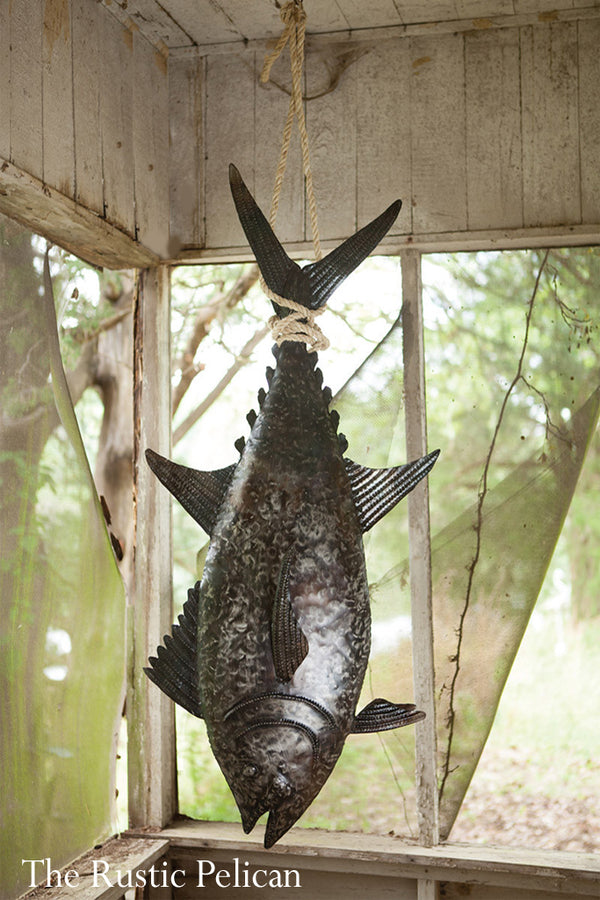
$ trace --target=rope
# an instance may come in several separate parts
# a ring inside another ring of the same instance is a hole
[[[303,170],[305,178],[315,260],[320,260],[322,256],[318,224],[316,203],[310,162],[308,137],[303,107],[302,84],[306,22],[306,14],[301,0],[290,0],[281,10],[280,15],[285,27],[273,51],[265,57],[260,78],[262,83],[268,82],[272,67],[289,42],[292,79],[292,89],[286,122],[284,127],[280,157],[276,175],[269,221],[272,228],[275,224],[290,145],[293,122],[297,119],[301,145]],[[274,338],[279,345],[285,340],[304,342],[314,350],[327,349],[329,342],[315,321],[316,316],[322,313],[325,309],[311,310],[286,298],[281,297],[270,290],[261,275],[260,282],[265,294],[279,305],[292,311],[284,319],[274,316],[269,321]]]

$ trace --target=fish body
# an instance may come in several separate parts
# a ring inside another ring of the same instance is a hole
[[[356,714],[370,650],[370,607],[362,535],[432,468],[437,452],[406,466],[383,470],[366,469],[343,456],[348,442],[337,431],[339,416],[330,410],[331,392],[323,386],[316,355],[302,343],[285,340],[275,351],[276,367],[267,371],[269,390],[259,394],[259,411],[248,415],[251,431],[236,465],[211,473],[185,468],[148,451],[147,459],[156,474],[211,536],[201,582],[191,589],[182,615],[146,672],[171,698],[205,720],[211,747],[236,800],[246,833],[269,810],[264,846],[271,847],[303,814],[328,778],[350,733],[383,730],[417,721],[424,716],[411,704],[396,704],[378,699]],[[302,270],[288,259],[234,168],[230,176],[237,209],[268,286],[279,295],[313,309],[324,302],[343,276],[368,254],[395,218],[394,209],[365,236],[360,232],[322,261]],[[276,313],[283,318],[287,310],[275,302]]]

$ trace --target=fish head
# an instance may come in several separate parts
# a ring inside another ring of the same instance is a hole
[[[248,726],[237,735],[235,746],[235,764],[228,781],[241,815],[244,831],[249,834],[262,814],[269,812],[265,835],[265,847],[269,848],[293,825],[309,806],[329,774],[330,767],[324,767],[319,760],[319,741],[314,731],[302,723],[284,719],[270,721],[258,721]]]

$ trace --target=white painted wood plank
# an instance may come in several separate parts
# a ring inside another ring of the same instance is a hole
[[[306,23],[307,29],[307,33],[349,29],[349,25],[338,4],[329,0],[305,0],[304,7],[307,17]]]
[[[75,197],[75,170],[74,137],[71,6],[70,0],[44,3],[42,43],[42,84],[44,181],[69,197]]]
[[[10,158],[10,132],[11,110],[11,61],[10,54],[11,32],[11,8],[9,4],[3,2],[0,6],[0,136],[0,156],[6,160]]]
[[[262,86],[258,81],[263,62],[263,56],[256,54],[256,162],[255,185],[256,195],[265,214],[268,218],[272,202],[275,180],[280,157],[283,133],[291,97],[272,82]],[[305,197],[302,158],[297,122],[293,126],[289,154],[280,199],[275,231],[279,239],[284,242],[301,240],[305,238]],[[291,79],[289,53],[287,49],[272,71],[273,81],[291,90]]]
[[[100,98],[102,39],[104,34],[100,17],[106,15],[99,5],[88,0],[72,0],[73,58],[73,93],[75,156],[75,199],[91,210],[103,215],[102,140],[100,118]]]
[[[488,18],[499,16],[508,16],[513,14],[514,10],[513,0],[455,0],[457,18],[462,19],[473,18],[477,23],[478,19],[482,26]]]
[[[580,23],[578,28],[579,68],[579,113],[581,168],[582,218],[583,223],[600,221],[600,108],[599,97],[600,75],[600,20]]]
[[[454,0],[429,0],[425,3],[421,0],[403,0],[398,5],[403,24],[412,24],[424,22],[434,22],[454,19],[457,17],[456,10],[456,6]]]
[[[132,132],[133,111],[132,107],[133,33],[111,15],[105,15],[102,20],[103,42],[100,114],[101,118],[104,191],[104,209],[106,217],[109,221],[133,236],[135,227],[134,210],[133,145]]]
[[[412,223],[412,197],[410,123],[410,56],[408,40],[386,42],[370,49],[356,64],[357,94],[357,140],[356,171],[358,227],[361,227],[380,213],[395,199],[402,198],[403,205],[399,216],[390,233],[395,234],[410,232]]]
[[[137,0],[133,3],[126,0],[102,0],[108,10],[116,14],[125,23],[132,22],[149,41],[158,47],[180,47],[192,45],[191,38],[172,16],[165,11],[164,5],[156,0]]]
[[[449,34],[428,38],[411,38],[411,125],[413,200],[413,231],[465,230],[467,221],[466,188],[466,128],[464,74],[464,38],[460,35]]]
[[[167,59],[138,32],[133,33],[133,142],[136,230],[137,240],[164,259],[168,256],[169,233],[169,173],[168,169],[169,149],[169,103]]]
[[[577,27],[574,22],[526,27],[521,30],[523,163],[524,221],[526,225],[576,224],[581,220],[578,107],[577,86]]]
[[[245,246],[246,240],[237,217],[229,189],[228,168],[230,161],[236,165],[250,190],[254,192],[255,156],[254,148],[255,134],[254,112],[255,100],[254,56],[234,55],[207,59],[206,88],[206,144],[206,238],[207,246],[215,247],[237,245]],[[262,198],[256,198],[263,204]]]
[[[522,196],[519,43],[519,29],[504,29],[499,31],[470,33],[465,39],[467,139],[467,182],[468,228],[477,230],[504,227],[520,227],[523,223]]]
[[[11,84],[10,104],[11,112],[11,160],[15,165],[43,181],[43,130],[42,107],[42,9],[39,3],[32,3],[28,0],[14,0],[9,6],[11,18],[10,52]]]
[[[242,35],[221,8],[219,4],[209,0],[163,0],[162,6],[194,42],[198,44],[214,43],[243,39]],[[257,4],[251,4],[252,8]]]
[[[237,0],[219,0],[219,5],[233,27],[243,38],[250,40],[264,38],[265,36],[278,37],[284,28],[279,9],[274,2],[255,4],[241,3]]]
[[[204,75],[205,61],[200,58],[169,59],[169,95],[170,141],[169,169],[170,177],[170,235],[172,255],[177,255],[181,247],[187,246],[196,247],[204,245],[204,148],[203,121]]]
[[[171,512],[169,496],[151,472],[144,459],[145,450],[149,447],[168,457],[171,449],[170,380],[170,308],[169,271],[166,266],[143,270],[139,277],[134,319],[135,481],[136,532],[135,541],[135,597],[128,609],[129,623],[131,676],[127,696],[129,816],[132,825],[162,827],[171,820],[177,809],[174,704],[144,675],[143,668],[172,624],[172,553]]]
[[[337,0],[338,5],[350,28],[364,28],[373,27],[374,23],[378,27],[401,24],[401,19],[397,5],[391,0],[371,0],[367,3],[362,0]]]
[[[435,672],[433,648],[433,630],[429,501],[428,480],[423,480],[408,496],[409,538],[414,693],[416,706],[426,712],[426,718],[415,726],[417,807],[420,841],[425,846],[433,846],[439,842],[436,717],[435,710]],[[426,401],[421,268],[421,257],[419,251],[407,250],[401,255],[403,304],[402,308],[405,411],[407,459],[412,460],[424,456],[427,451]],[[423,884],[422,893],[431,895],[430,885]]]
[[[314,186],[317,206],[320,235],[323,239],[343,239],[355,232],[357,220],[356,199],[356,67],[352,65],[343,72],[335,89],[323,96],[306,101],[306,118]],[[329,86],[331,74],[341,62],[341,57],[336,55],[344,52],[344,48],[335,47],[324,53],[318,51],[308,53],[306,63],[308,97],[318,94]],[[312,239],[307,210],[306,239]]]

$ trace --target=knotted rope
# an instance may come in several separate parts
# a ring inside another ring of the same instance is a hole
[[[286,122],[284,127],[281,151],[276,175],[269,222],[273,229],[276,220],[282,186],[286,168],[294,119],[297,119],[301,144],[303,170],[305,178],[314,253],[316,261],[322,258],[312,174],[310,163],[308,137],[303,107],[302,84],[306,22],[306,14],[301,0],[291,0],[281,10],[280,15],[285,27],[273,51],[265,57],[260,79],[264,83],[268,82],[272,67],[289,42],[292,79],[292,89]],[[286,298],[281,297],[269,289],[261,275],[260,279],[261,287],[268,298],[291,312],[281,320],[276,314],[269,321],[274,339],[279,344],[286,340],[306,343],[310,350],[323,350],[329,346],[329,342],[314,319],[325,309],[312,310]]]

